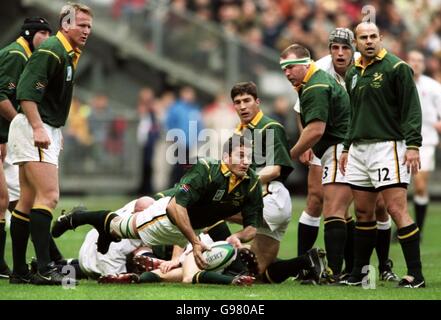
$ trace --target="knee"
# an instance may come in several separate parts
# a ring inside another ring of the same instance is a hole
[[[35,202],[37,203],[41,203],[49,207],[50,208],[56,208],[57,205],[59,201],[59,193],[57,190],[53,190],[53,191],[48,192],[45,194],[41,195],[41,197],[37,197]]]
[[[374,220],[374,212],[371,208],[359,206],[356,206],[355,209],[356,213],[357,221],[361,221],[361,222],[365,221],[369,221]]]
[[[388,205],[387,208],[388,213],[393,217],[397,217],[403,215],[405,212],[404,207],[402,204],[398,203],[392,203]]]
[[[4,214],[6,211],[8,207],[9,202],[9,198],[7,193],[0,196],[0,216]]]
[[[193,279],[196,274],[184,274],[182,279],[182,283],[190,284],[193,283]]]
[[[414,193],[419,196],[423,196],[427,194],[427,189],[425,185],[423,184],[415,184],[414,187]]]
[[[319,217],[322,211],[323,205],[323,197],[322,193],[316,190],[311,190],[308,192],[307,203],[307,212],[311,215],[315,217]]]

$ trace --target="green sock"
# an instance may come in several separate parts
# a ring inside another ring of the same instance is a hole
[[[201,271],[197,273],[193,276],[193,278],[192,283],[195,284],[199,283],[212,284],[227,284],[225,285],[231,284],[234,278],[233,276],[221,274],[216,272],[210,271]]]
[[[37,259],[38,266],[38,270],[43,273],[47,270],[47,265],[51,262],[49,250],[50,242],[50,228],[52,217],[51,212],[45,209],[39,208],[35,208],[31,210],[30,217],[30,228],[31,238],[33,242]]]
[[[161,282],[161,278],[156,273],[150,272],[143,272],[140,276],[140,283],[150,283]]]
[[[29,215],[19,211],[20,210],[15,209],[12,213],[11,219],[10,232],[12,245],[13,267],[13,273],[21,275],[28,273],[28,267],[26,263],[26,255],[27,247],[30,231],[29,222],[30,220]]]
[[[5,219],[1,219],[0,222],[0,269],[3,269],[7,267],[6,260],[5,262],[4,255],[6,240],[6,235],[5,226],[6,222]]]

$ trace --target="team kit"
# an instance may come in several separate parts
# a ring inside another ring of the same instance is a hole
[[[435,170],[434,151],[438,141],[438,133],[432,124],[439,115],[440,84],[423,74],[424,55],[412,50],[406,62],[383,47],[380,30],[374,22],[360,22],[353,31],[346,28],[336,28],[329,34],[329,54],[314,62],[307,47],[293,43],[280,53],[280,67],[296,98],[292,122],[297,121],[300,137],[290,146],[284,126],[264,112],[256,84],[252,81],[236,83],[230,90],[230,100],[237,114],[237,127],[223,145],[219,159],[199,157],[170,189],[131,200],[124,207],[91,211],[77,206],[53,220],[60,194],[58,172],[59,158],[63,143],[62,132],[69,115],[77,66],[92,29],[93,13],[87,5],[71,3],[62,8],[56,29],[43,17],[30,17],[24,21],[18,38],[0,51],[0,136],[1,140],[0,277],[12,284],[55,285],[78,285],[82,279],[93,279],[102,284],[171,282],[200,284],[247,285],[262,283],[282,283],[290,277],[303,284],[341,286],[363,286],[373,252],[378,256],[380,281],[395,282],[399,288],[425,288],[426,281],[423,275],[420,251],[421,218],[414,222],[407,209],[407,189],[412,177]],[[305,207],[297,224],[297,255],[287,259],[279,259],[279,250],[292,218],[292,196],[286,185],[297,161],[308,167],[308,194]],[[94,226],[86,235],[75,259],[64,259],[54,240],[83,225]],[[392,220],[395,224],[407,270],[404,276],[395,275],[389,254]],[[7,208],[11,213],[10,235],[12,246],[12,261],[6,261],[4,255],[6,239],[5,216]],[[429,200],[424,190],[414,198],[417,211],[424,214]],[[25,255],[30,237],[37,257],[28,265]],[[324,248],[314,247],[321,223],[324,229]],[[231,224],[238,224],[235,233],[230,230]]]

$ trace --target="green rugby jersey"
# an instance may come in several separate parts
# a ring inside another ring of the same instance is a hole
[[[260,183],[257,174],[250,168],[247,174],[242,180],[236,180],[234,175],[229,171],[227,166],[218,160],[204,159],[199,159],[183,177],[175,188],[174,193],[176,202],[187,209],[191,224],[194,229],[199,229],[210,226],[219,221],[241,212],[243,219],[243,227],[252,226],[256,227],[261,224],[263,215],[263,203]]]
[[[16,99],[16,90],[19,78],[28,60],[32,53],[27,42],[23,37],[19,37],[16,41],[7,46],[0,51],[0,102],[9,99],[14,107],[18,110],[18,103]],[[0,116],[0,143],[6,143],[8,140],[8,135],[10,122],[6,119]]]
[[[417,91],[413,78],[412,69],[403,61],[383,48],[365,69],[361,64],[361,57],[348,71],[346,77],[346,87],[350,96],[351,112],[349,131],[344,143],[346,151],[352,142],[376,142],[392,140],[405,140],[407,146],[416,148],[421,146],[421,125],[422,121],[421,108]]]
[[[343,87],[330,75],[326,72],[317,68],[316,65],[312,63],[301,85],[298,89],[301,110],[300,114],[303,127],[306,127],[311,121],[321,121],[326,123],[325,132],[319,141],[313,147],[314,154],[320,158],[330,146],[343,142],[347,132],[350,108],[348,95]]]
[[[17,100],[28,100],[36,102],[38,106],[38,110],[43,122],[57,128],[64,125],[68,116],[71,103],[76,65],[80,56],[80,50],[75,51],[61,32],[59,32],[54,36],[50,37],[33,53],[26,66],[20,78],[17,90]]]
[[[282,124],[271,118],[263,114],[263,112],[259,111],[252,121],[246,125],[240,124],[236,129],[236,133],[243,134],[252,140],[253,150],[253,155],[252,160],[254,169],[258,171],[266,166],[275,165],[281,165],[281,175],[276,180],[284,182],[292,171],[294,165],[289,153],[289,148],[285,130]]]

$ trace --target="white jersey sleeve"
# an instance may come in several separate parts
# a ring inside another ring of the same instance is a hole
[[[422,144],[425,146],[434,146],[438,144],[439,140],[438,132],[433,125],[441,119],[441,84],[429,77],[422,74],[415,83],[418,91],[422,113],[422,128],[421,132],[423,139]]]

